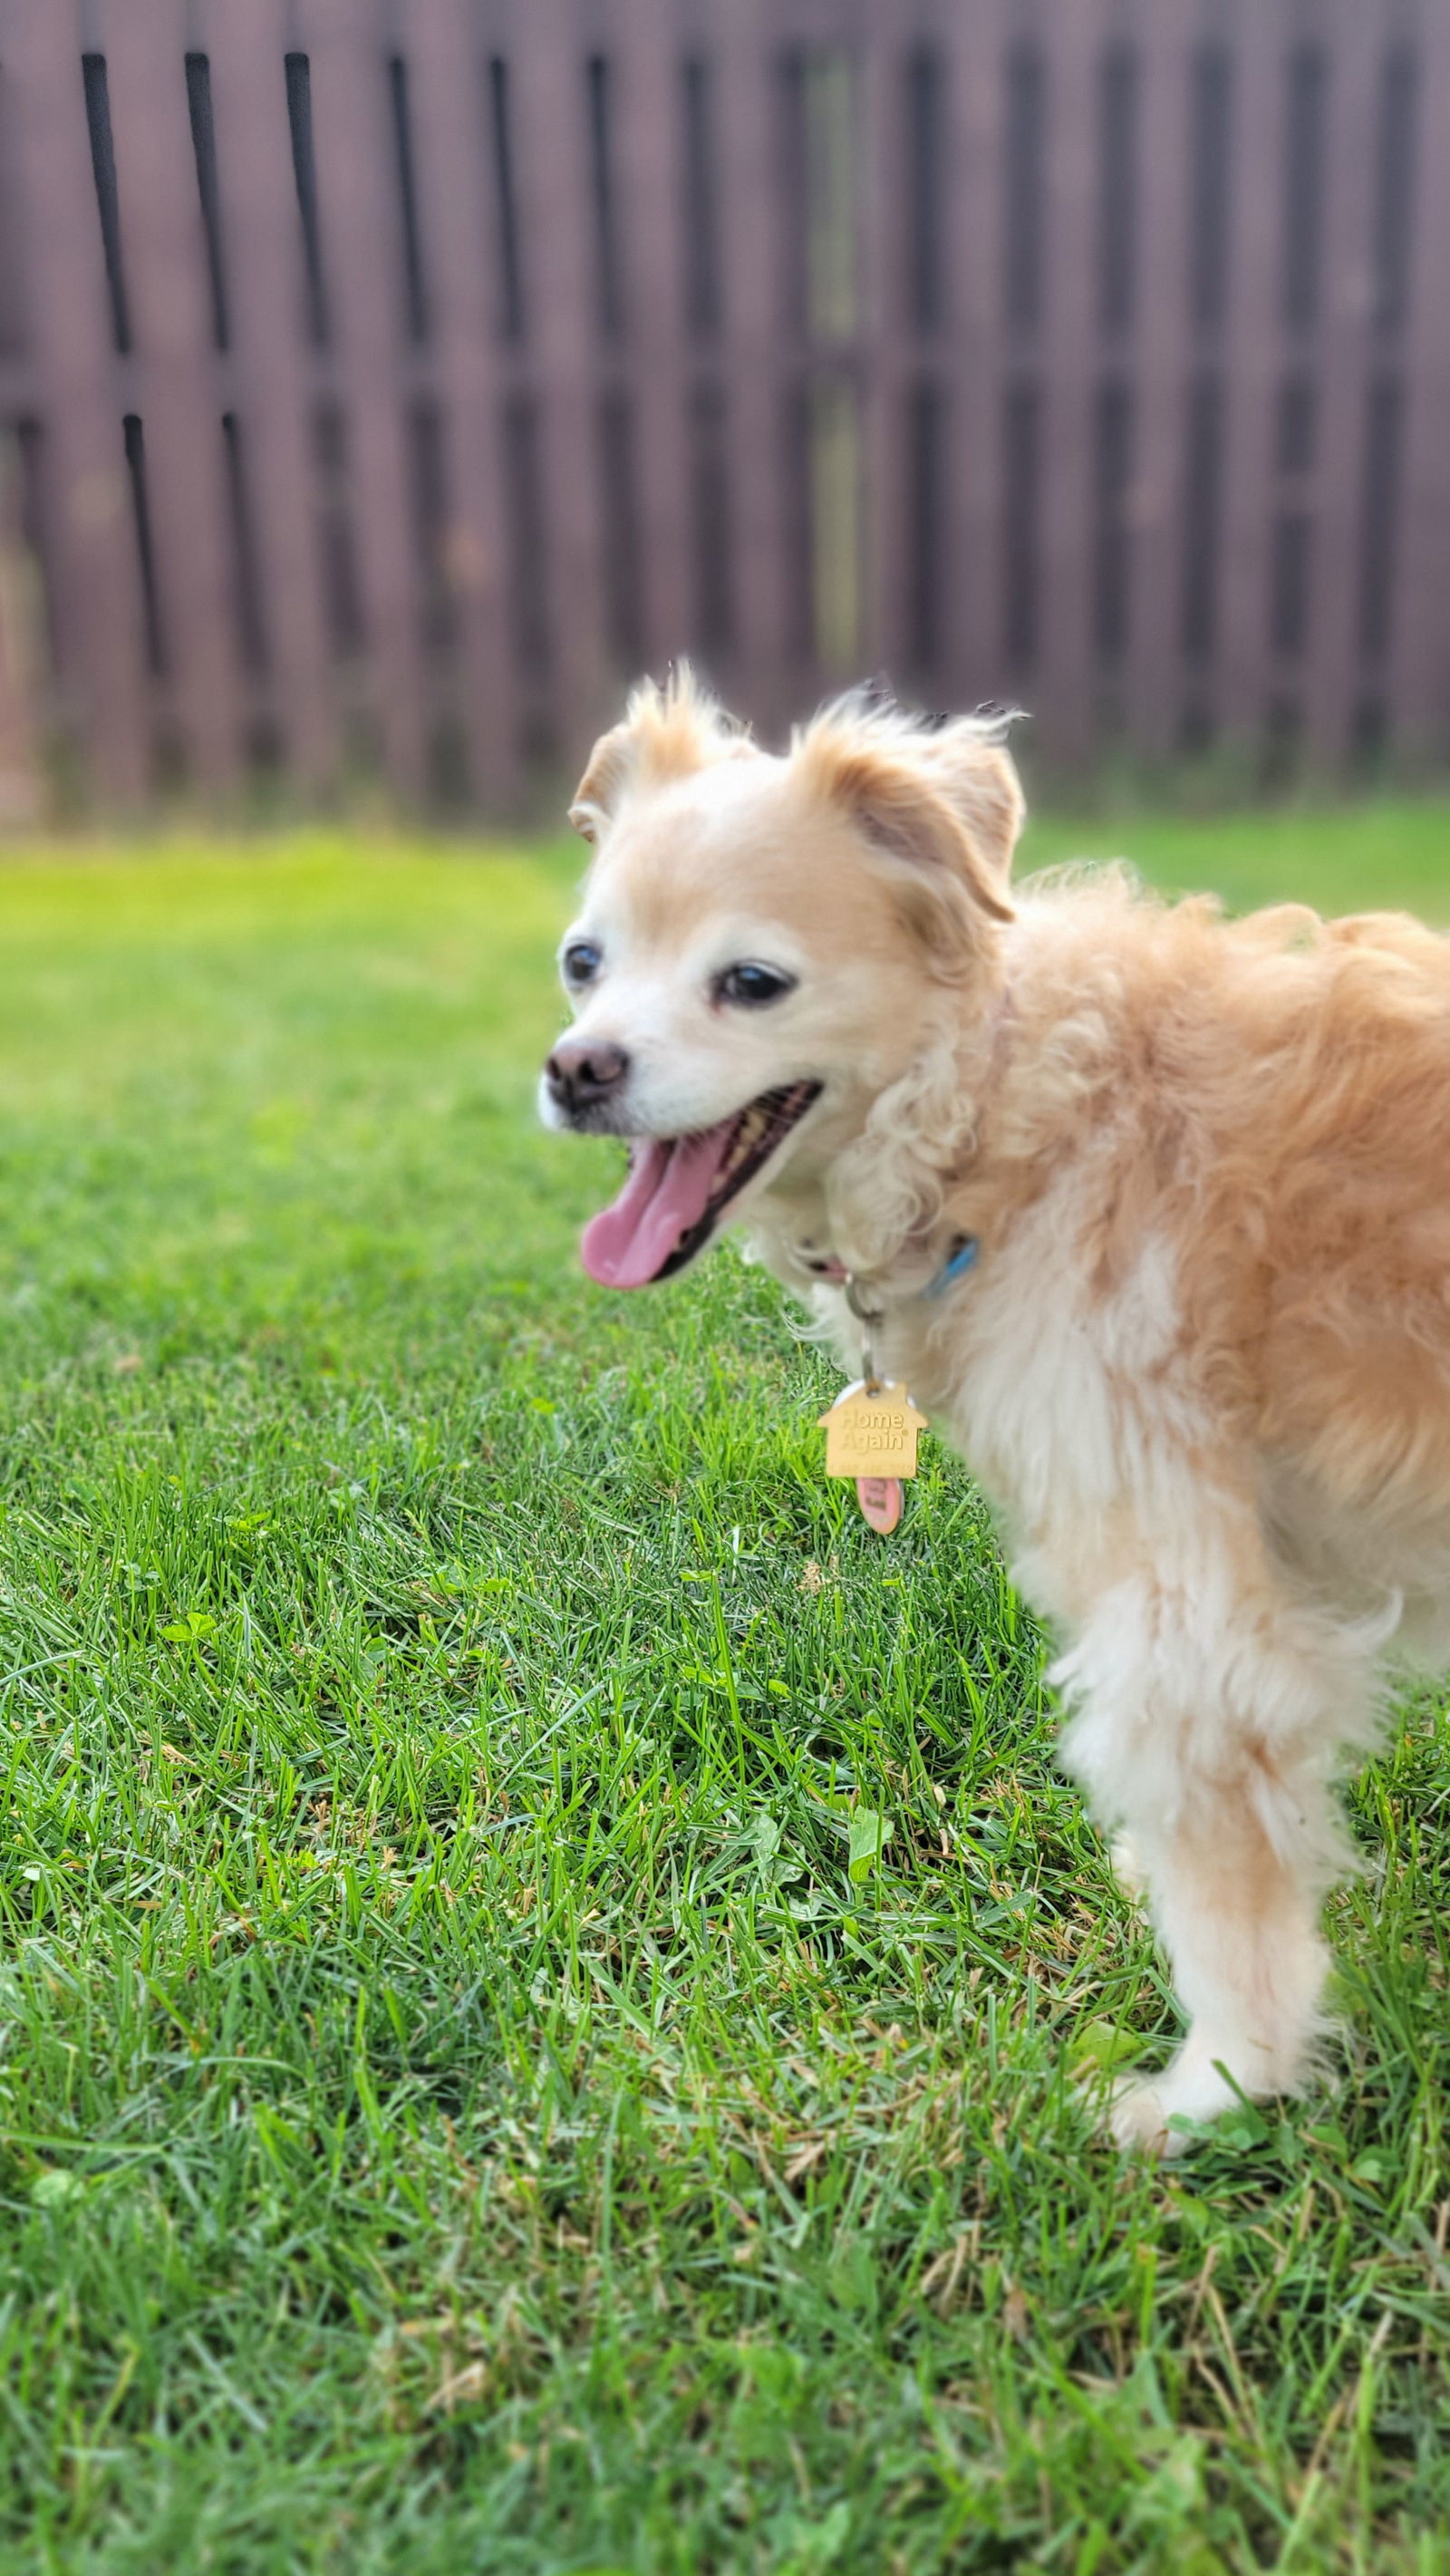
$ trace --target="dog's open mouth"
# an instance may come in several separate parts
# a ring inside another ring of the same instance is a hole
[[[662,1280],[677,1271],[705,1245],[727,1206],[773,1155],[819,1095],[821,1084],[807,1080],[769,1091],[706,1131],[671,1139],[645,1138],[632,1141],[630,1170],[620,1195],[587,1225],[580,1245],[585,1269],[599,1284],[630,1289]]]

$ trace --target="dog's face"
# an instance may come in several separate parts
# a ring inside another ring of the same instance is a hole
[[[628,1139],[632,1166],[620,1197],[585,1230],[584,1263],[602,1283],[633,1288],[672,1275],[787,1171],[819,1170],[858,1133],[875,1097],[915,1060],[941,1012],[943,981],[969,976],[1006,912],[1006,869],[1020,805],[1004,756],[975,730],[976,762],[1001,805],[1001,849],[985,855],[946,790],[944,738],[859,709],[835,710],[777,759],[730,731],[687,679],[667,694],[641,693],[624,725],[597,746],[572,813],[597,845],[580,912],[559,953],[576,1021],[545,1067],[540,1107],[550,1125]]]

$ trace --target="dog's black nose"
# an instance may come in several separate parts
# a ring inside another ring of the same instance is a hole
[[[545,1077],[550,1097],[557,1107],[572,1117],[619,1092],[630,1070],[630,1058],[624,1049],[611,1042],[566,1038],[560,1042],[546,1063]]]

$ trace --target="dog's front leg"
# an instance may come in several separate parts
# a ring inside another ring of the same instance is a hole
[[[1173,2148],[1172,2119],[1209,2120],[1235,2100],[1295,2089],[1312,2067],[1327,1957],[1318,1927],[1322,1895],[1343,1859],[1328,1771],[1337,1746],[1369,1732],[1374,1652],[1363,1631],[1337,1623],[1285,1596],[1263,1556],[1252,1570],[1242,1521],[1231,1532],[1199,1530],[1186,1566],[1152,1559],[1105,1589],[1055,1673],[1076,1710],[1063,1750],[1103,1823],[1123,1829],[1134,1873],[1168,1953],[1188,2029],[1183,2046],[1163,2074],[1127,2085],[1114,2099],[1110,2123],[1121,2142]]]
[[[1327,1961],[1317,1922],[1334,1826],[1322,1784],[1306,1772],[1267,1776],[1260,1762],[1214,1778],[1185,1774],[1173,1817],[1132,1814],[1129,1824],[1133,1858],[1172,1968],[1176,1993],[1189,2025],[1184,2043],[1163,2074],[1126,2083],[1114,2097],[1109,2118],[1118,2142],[1171,2151],[1176,2142],[1170,2119],[1211,2120],[1241,2093],[1251,2098],[1293,2091],[1308,2074],[1322,2022],[1319,2008]],[[1272,1828],[1262,1811],[1274,1808]]]

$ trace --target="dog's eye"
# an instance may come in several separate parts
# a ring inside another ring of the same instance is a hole
[[[771,1004],[795,989],[797,979],[784,970],[757,962],[741,962],[726,969],[715,979],[714,992],[717,1001],[753,1008]]]
[[[602,963],[601,951],[591,942],[584,939],[569,942],[562,953],[561,964],[563,979],[571,990],[581,990],[596,978]]]

